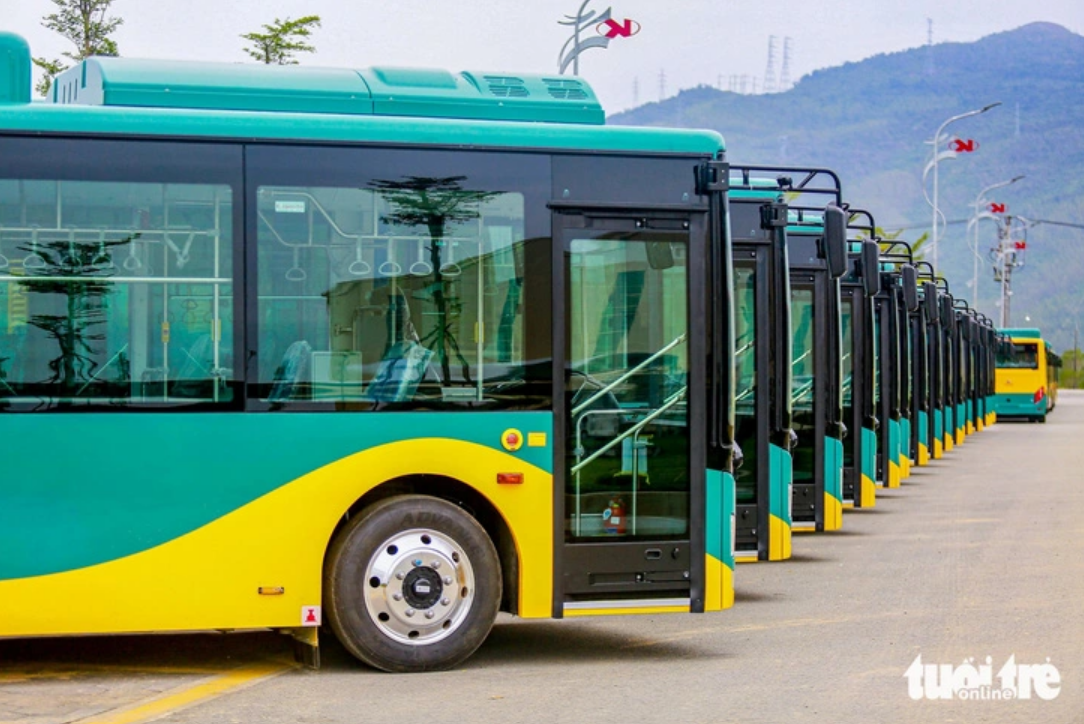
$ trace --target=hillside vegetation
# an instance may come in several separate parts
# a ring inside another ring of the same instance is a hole
[[[1084,225],[1084,38],[1058,25],[1036,23],[969,43],[945,43],[876,57],[812,73],[786,93],[746,96],[702,86],[609,118],[611,124],[713,128],[725,136],[731,162],[823,166],[836,170],[843,180],[845,197],[853,206],[873,211],[879,225],[887,229],[909,227],[903,238],[915,239],[930,228],[931,210],[923,197],[921,174],[931,152],[927,141],[947,118],[1000,100],[1002,105],[985,114],[954,123],[948,132],[978,141],[978,151],[941,162],[939,203],[949,221],[967,221],[976,196],[986,186],[1023,174],[1028,177],[1009,188],[991,192],[990,199],[1007,204],[1008,214]],[[1058,349],[1069,348],[1084,314],[1084,230],[1042,223],[1029,229],[1026,265],[1013,275],[1012,324],[1042,327]],[[972,256],[966,242],[967,223],[951,223],[941,243],[940,264],[954,292],[971,300]],[[987,250],[995,241],[995,223],[983,220],[980,227],[979,309],[998,321],[997,294]]]

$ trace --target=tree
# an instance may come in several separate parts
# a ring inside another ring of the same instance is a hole
[[[44,17],[42,25],[58,33],[75,45],[75,52],[64,52],[63,56],[77,62],[92,56],[115,56],[119,54],[117,44],[110,36],[124,21],[120,18],[107,17],[110,7],[114,0],[52,0],[58,11]],[[44,96],[51,90],[52,78],[69,67],[59,59],[34,58],[32,62],[45,72],[46,76],[36,84],[35,89]]]
[[[48,96],[55,77],[69,67],[58,59],[53,60],[49,60],[45,58],[33,58],[33,63],[44,71],[44,75],[38,80],[34,87],[36,91],[43,97]]]
[[[289,18],[282,20],[276,18],[272,24],[263,24],[264,33],[254,32],[241,35],[243,39],[249,41],[252,45],[244,49],[247,54],[264,64],[273,65],[288,65],[299,64],[294,55],[301,52],[314,52],[315,48],[302,40],[309,37],[313,28],[321,27],[321,18],[317,15],[311,15],[293,20]]]
[[[48,363],[52,376],[46,381],[59,387],[58,397],[69,401],[95,381],[98,364],[94,357],[99,354],[98,343],[105,341],[105,335],[95,329],[107,323],[106,299],[113,289],[113,282],[108,278],[115,272],[110,255],[110,247],[132,244],[136,236],[120,240],[104,241],[94,245],[76,244],[69,240],[38,242],[36,238],[19,248],[30,258],[36,258],[36,276],[20,283],[29,292],[39,294],[45,299],[62,300],[62,306],[57,304],[53,314],[37,313],[31,316],[28,324],[41,330],[56,341],[60,355]]]
[[[451,355],[455,356],[460,363],[464,380],[470,381],[470,365],[462,353],[454,329],[452,308],[458,307],[457,300],[449,299],[445,283],[445,261],[442,257],[446,242],[445,238],[448,225],[469,221],[481,217],[481,205],[501,194],[497,192],[465,189],[461,186],[466,176],[433,178],[429,177],[408,176],[402,181],[375,180],[369,184],[383,197],[391,212],[380,218],[382,222],[398,226],[424,226],[429,236],[430,266],[435,279],[430,291],[436,308],[437,324],[420,342],[436,352],[441,368],[442,384],[449,384],[451,380]]]

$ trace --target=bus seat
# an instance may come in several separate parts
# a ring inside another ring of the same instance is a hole
[[[307,381],[308,368],[312,350],[308,342],[300,340],[292,343],[287,349],[280,364],[276,370],[274,375],[270,392],[267,399],[270,402],[283,402],[296,399],[299,392],[298,386],[302,383]]]

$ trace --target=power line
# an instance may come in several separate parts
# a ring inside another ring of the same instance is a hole
[[[1047,224],[1072,228],[1084,229],[1084,224],[1080,224],[1068,222],[1042,219],[1033,219],[1029,217],[1016,216],[1016,218],[1025,219],[1030,225]],[[918,229],[929,229],[929,223],[921,224],[910,224],[902,226],[891,227],[891,231],[902,231]],[[956,219],[944,221],[944,225],[954,225],[970,223],[971,219]],[[889,227],[885,227],[887,231]]]
[[[784,39],[782,68],[779,81],[779,91],[787,91],[791,85],[790,72],[791,48],[792,38],[786,36]]]
[[[765,93],[773,93],[776,89],[775,64],[775,50],[776,36],[770,35],[769,39],[767,65],[765,73],[763,89]]]

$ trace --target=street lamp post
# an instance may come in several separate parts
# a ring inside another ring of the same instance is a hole
[[[997,218],[997,216],[980,214],[979,209],[986,204],[985,194],[996,189],[1006,187],[1024,178],[1024,175],[1019,175],[1009,180],[990,185],[979,192],[973,205],[974,211],[972,219],[969,224],[974,226],[973,268],[972,291],[972,306],[978,309],[978,276],[979,244],[978,223],[981,218]]]
[[[938,175],[939,149],[942,134],[946,127],[952,123],[959,120],[984,113],[1001,104],[1000,102],[995,102],[984,107],[951,117],[942,123],[935,133],[931,142],[933,150],[933,182],[932,205],[933,209],[930,241],[932,245],[933,257],[933,265],[935,272],[938,268],[938,217],[939,213],[938,204],[938,188],[939,180]]]

